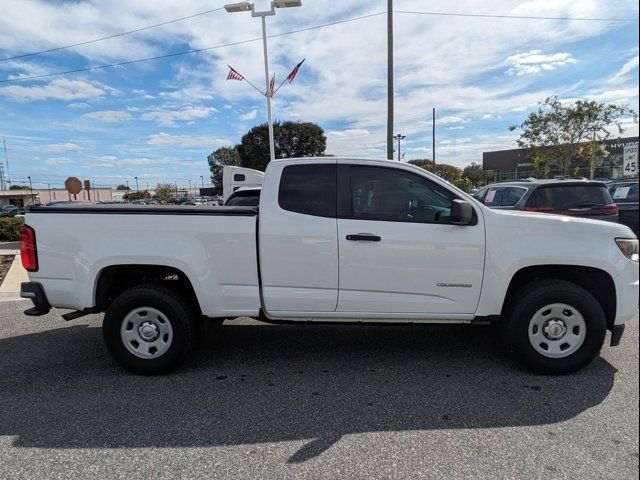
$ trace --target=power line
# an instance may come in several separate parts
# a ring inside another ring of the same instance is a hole
[[[478,18],[509,19],[534,20],[554,20],[577,21],[608,22],[631,22],[638,23],[639,19],[606,18],[565,17],[528,16],[508,15],[478,14],[459,13],[439,12],[413,11],[394,10],[394,13],[405,14],[411,14],[437,16],[465,17]]]
[[[0,59],[0,62],[5,61],[19,59],[44,54],[62,50],[85,45],[123,36],[142,31],[182,21],[215,12],[223,9],[225,7],[221,7],[214,9],[175,19],[144,27],[99,38],[68,45],[62,46],[40,51],[13,56]]]
[[[250,39],[244,40],[209,47],[178,52],[140,59],[77,69],[59,72],[0,80],[0,83],[7,83],[37,79],[74,73],[78,73],[114,67],[123,66],[143,62],[168,58],[190,54],[195,54],[217,49],[249,43],[258,41],[262,41],[262,37]],[[371,14],[323,24],[271,35],[266,38],[274,38],[303,32],[336,25],[360,20],[385,14],[387,12],[380,12]]]

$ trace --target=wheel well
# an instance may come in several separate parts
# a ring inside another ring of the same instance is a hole
[[[508,288],[503,307],[503,312],[509,307],[509,303],[516,291],[531,281],[539,279],[557,279],[571,282],[587,290],[600,303],[606,318],[608,328],[612,327],[615,319],[616,309],[616,298],[615,285],[611,276],[606,272],[597,268],[580,266],[560,265],[539,265],[524,268],[518,271],[513,277]]]
[[[182,293],[200,310],[198,300],[192,285],[187,276],[180,270],[172,267],[157,265],[117,265],[107,267],[101,271],[96,284],[95,297],[95,310],[100,311],[105,311],[116,296],[124,291],[141,284],[150,283],[161,283]]]

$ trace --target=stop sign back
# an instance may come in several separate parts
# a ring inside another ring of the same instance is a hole
[[[65,180],[65,189],[70,193],[75,195],[81,192],[82,190],[82,184],[80,180],[76,177],[70,177]]]

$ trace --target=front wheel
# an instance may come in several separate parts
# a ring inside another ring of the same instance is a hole
[[[166,372],[179,364],[185,357],[192,345],[194,336],[194,323],[195,315],[184,298],[172,290],[161,285],[152,284],[135,287],[117,296],[107,310],[103,322],[103,336],[107,349],[120,365],[131,372],[148,375]]]
[[[606,332],[606,320],[600,304],[591,294],[579,286],[569,282],[560,280],[538,280],[522,287],[515,295],[505,319],[503,327],[504,338],[508,348],[517,356],[519,360],[534,371],[549,374],[566,374],[575,372],[589,364],[599,353],[603,345]]]

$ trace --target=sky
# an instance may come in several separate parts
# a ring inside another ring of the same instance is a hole
[[[261,89],[265,83],[260,20],[247,13],[227,13],[222,9],[171,24],[76,47],[9,60],[2,59],[78,43],[218,8],[225,2],[198,0],[163,1],[151,0],[70,1],[0,0],[0,81],[0,102],[0,137],[6,140],[11,182],[24,184],[29,175],[35,187],[61,187],[68,175],[91,180],[95,186],[115,186],[138,177],[142,189],[166,181],[183,186],[210,181],[206,156],[220,146],[234,146],[248,129],[266,121],[265,99],[245,82],[227,81],[228,63]],[[586,99],[623,104],[638,111],[638,22],[521,19],[408,13],[413,12],[638,20],[638,2],[622,0],[613,11],[605,0],[459,1],[455,2],[394,0],[395,132],[407,135],[402,147],[406,159],[431,158],[431,110],[436,107],[436,161],[459,166],[482,162],[482,152],[514,148],[518,132],[508,132],[508,125],[520,123],[539,101],[554,94],[563,100]],[[307,58],[293,83],[284,85],[272,100],[275,120],[317,122],[327,133],[327,154],[352,157],[386,157],[386,0],[302,0],[302,8],[279,9],[267,22],[270,66],[279,84],[298,62]],[[203,52],[114,67],[27,80],[21,78],[116,63],[203,48]],[[638,125],[625,118],[625,136],[638,135]],[[269,2],[256,0],[256,9],[267,9]]]

